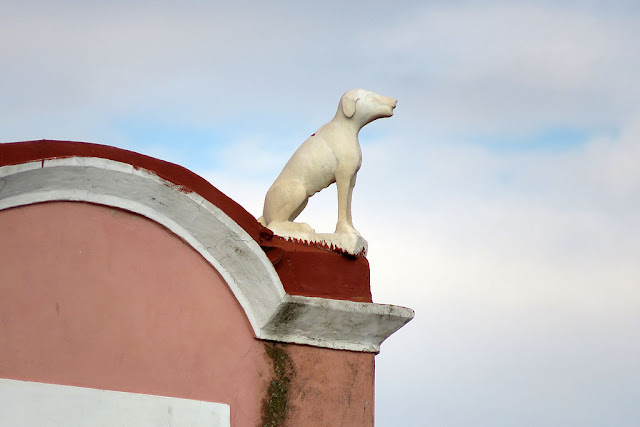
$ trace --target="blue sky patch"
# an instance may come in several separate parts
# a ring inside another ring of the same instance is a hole
[[[525,134],[503,134],[477,135],[466,140],[473,144],[477,144],[497,152],[506,152],[504,153],[527,151],[544,151],[559,152],[571,150],[579,147],[588,142],[595,136],[593,132],[584,130],[565,128],[552,128]]]
[[[292,151],[314,130],[306,131],[299,125],[286,127],[284,123],[280,123],[275,120],[254,120],[249,117],[244,117],[244,123],[216,124],[209,128],[190,124],[176,123],[169,123],[154,119],[129,118],[118,121],[114,127],[123,139],[128,143],[126,148],[182,165],[192,170],[198,170],[222,167],[223,158],[216,156],[216,152],[221,152],[229,148],[238,141],[254,138],[258,138],[269,143],[268,151]]]

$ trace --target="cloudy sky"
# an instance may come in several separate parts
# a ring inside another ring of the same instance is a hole
[[[417,318],[383,344],[377,360],[376,418],[378,426],[636,426],[640,417],[640,151],[640,6],[637,1],[372,1],[357,3],[328,0],[322,2],[140,1],[0,1],[0,139],[4,142],[47,138],[95,142],[130,149],[184,165],[204,177],[259,217],[263,195],[292,152],[306,137],[333,116],[341,93],[358,86],[400,99],[394,117],[371,123],[360,134],[363,162],[354,196],[354,224],[369,242],[374,301],[413,307]],[[334,186],[313,198],[301,218],[320,231],[331,231],[337,217]]]

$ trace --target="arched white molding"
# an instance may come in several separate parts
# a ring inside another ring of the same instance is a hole
[[[196,193],[184,191],[150,171],[135,168],[129,164],[95,157],[72,157],[32,162],[0,167],[0,210],[48,201],[81,201],[116,207],[140,214],[166,227],[193,247],[222,275],[242,307],[257,337],[262,339],[357,351],[378,352],[382,341],[414,317],[413,311],[404,307],[287,295],[271,263],[255,240],[223,211]]]

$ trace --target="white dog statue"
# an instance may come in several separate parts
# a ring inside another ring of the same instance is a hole
[[[266,194],[263,213],[259,221],[277,235],[315,242],[320,242],[329,246],[333,246],[353,255],[365,255],[367,248],[367,242],[353,226],[351,211],[352,194],[356,181],[356,176],[362,161],[362,154],[358,139],[359,132],[362,127],[376,119],[392,116],[398,100],[361,89],[355,89],[347,92],[341,97],[335,117],[302,143],[287,163]],[[307,205],[309,197],[335,182],[337,184],[338,206],[338,217],[335,233],[316,233],[312,227],[307,224],[293,221]]]

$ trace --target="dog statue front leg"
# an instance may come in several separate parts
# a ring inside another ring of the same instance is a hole
[[[353,226],[351,208],[353,190],[355,186],[356,178],[356,174],[350,174],[347,176],[336,176],[336,180],[338,199],[338,219],[335,232],[337,234],[346,234],[359,236],[360,234]]]

